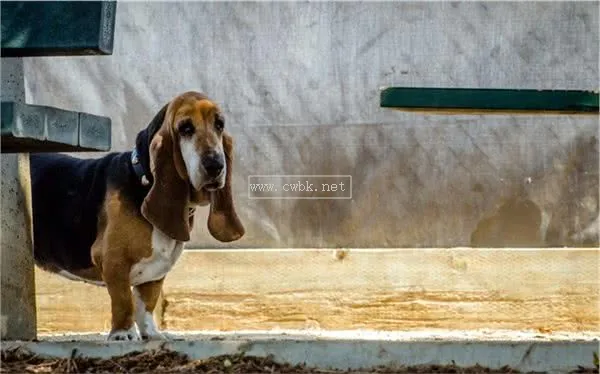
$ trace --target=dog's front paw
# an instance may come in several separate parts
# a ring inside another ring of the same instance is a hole
[[[136,313],[136,323],[141,335],[142,339],[147,340],[170,340],[162,333],[161,333],[157,327],[153,317],[153,314],[145,310],[141,310]]]
[[[149,332],[143,333],[141,334],[141,338],[144,340],[169,340],[169,339],[166,335],[159,331],[151,331],[153,332],[147,331]]]
[[[135,325],[126,330],[122,329],[113,330],[108,334],[107,340],[112,341],[137,341],[142,340],[137,330]]]
[[[142,339],[147,340],[170,340],[163,333],[159,331],[155,324],[151,313],[146,313],[142,321],[137,322],[139,328]]]

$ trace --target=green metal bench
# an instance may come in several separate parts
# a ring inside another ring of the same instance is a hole
[[[2,35],[1,46],[1,57],[63,56],[94,55],[112,55],[116,10],[116,1],[94,1],[84,2],[62,1],[4,1],[1,8]],[[110,131],[111,123],[109,118],[48,107],[3,100],[2,105],[1,147],[2,153],[107,151],[110,147]]]
[[[599,93],[590,91],[514,89],[481,89],[459,88],[426,88],[404,87],[388,87],[381,90],[380,97],[380,107],[411,112],[421,112],[431,114],[560,114],[599,115]]]
[[[2,340],[27,340],[36,338],[37,334],[34,270],[31,223],[32,214],[29,168],[29,152],[74,152],[109,151],[111,146],[111,118],[50,107],[24,103],[23,62],[19,59],[3,60],[3,75],[1,113],[2,190],[1,247],[1,302],[0,331]],[[2,57],[112,55],[116,2],[86,2],[29,2],[6,2],[1,5],[2,38],[1,51]],[[13,71],[4,76],[5,66],[15,67]]]
[[[112,55],[116,6],[116,1],[87,1],[83,2],[61,1],[3,1],[1,9],[2,25],[2,44],[1,51],[2,57],[61,56],[92,55]]]
[[[24,104],[12,102],[1,102],[1,147],[2,153],[61,152],[109,151],[111,142],[111,122],[110,118],[78,112],[64,110],[52,107]]]

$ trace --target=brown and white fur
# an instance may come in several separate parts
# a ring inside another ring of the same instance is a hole
[[[193,213],[196,206],[210,205],[208,228],[212,236],[223,243],[240,239],[246,232],[235,211],[232,195],[233,138],[225,132],[223,115],[218,105],[199,92],[186,92],[176,97],[163,107],[147,127],[137,135],[135,152],[112,153],[98,159],[81,159],[59,154],[31,154],[34,239],[34,255],[37,265],[73,280],[79,280],[107,287],[111,302],[112,324],[108,340],[164,339],[152,318],[165,278],[182,253],[184,242],[189,241],[193,223]]]

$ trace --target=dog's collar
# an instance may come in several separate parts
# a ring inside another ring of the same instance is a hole
[[[150,184],[149,180],[145,174],[144,169],[141,163],[140,162],[138,154],[137,147],[134,147],[134,148],[131,153],[131,163],[134,171],[137,177],[140,181],[142,185],[146,186]]]

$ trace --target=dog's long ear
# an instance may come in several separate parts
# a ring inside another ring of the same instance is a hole
[[[143,201],[141,209],[144,217],[154,226],[170,237],[180,241],[188,241],[190,237],[190,225],[188,214],[188,204],[190,197],[190,186],[185,177],[180,174],[186,170],[171,124],[172,116],[169,110],[162,110],[153,121],[162,123],[159,129],[151,138],[149,147],[150,167],[153,179],[152,187]]]
[[[226,162],[226,181],[224,187],[211,193],[211,201],[208,222],[208,227],[209,231],[214,238],[222,242],[231,242],[239,239],[245,234],[245,230],[235,210],[232,194],[233,149],[233,140],[231,136],[227,134],[223,134],[223,146]]]

